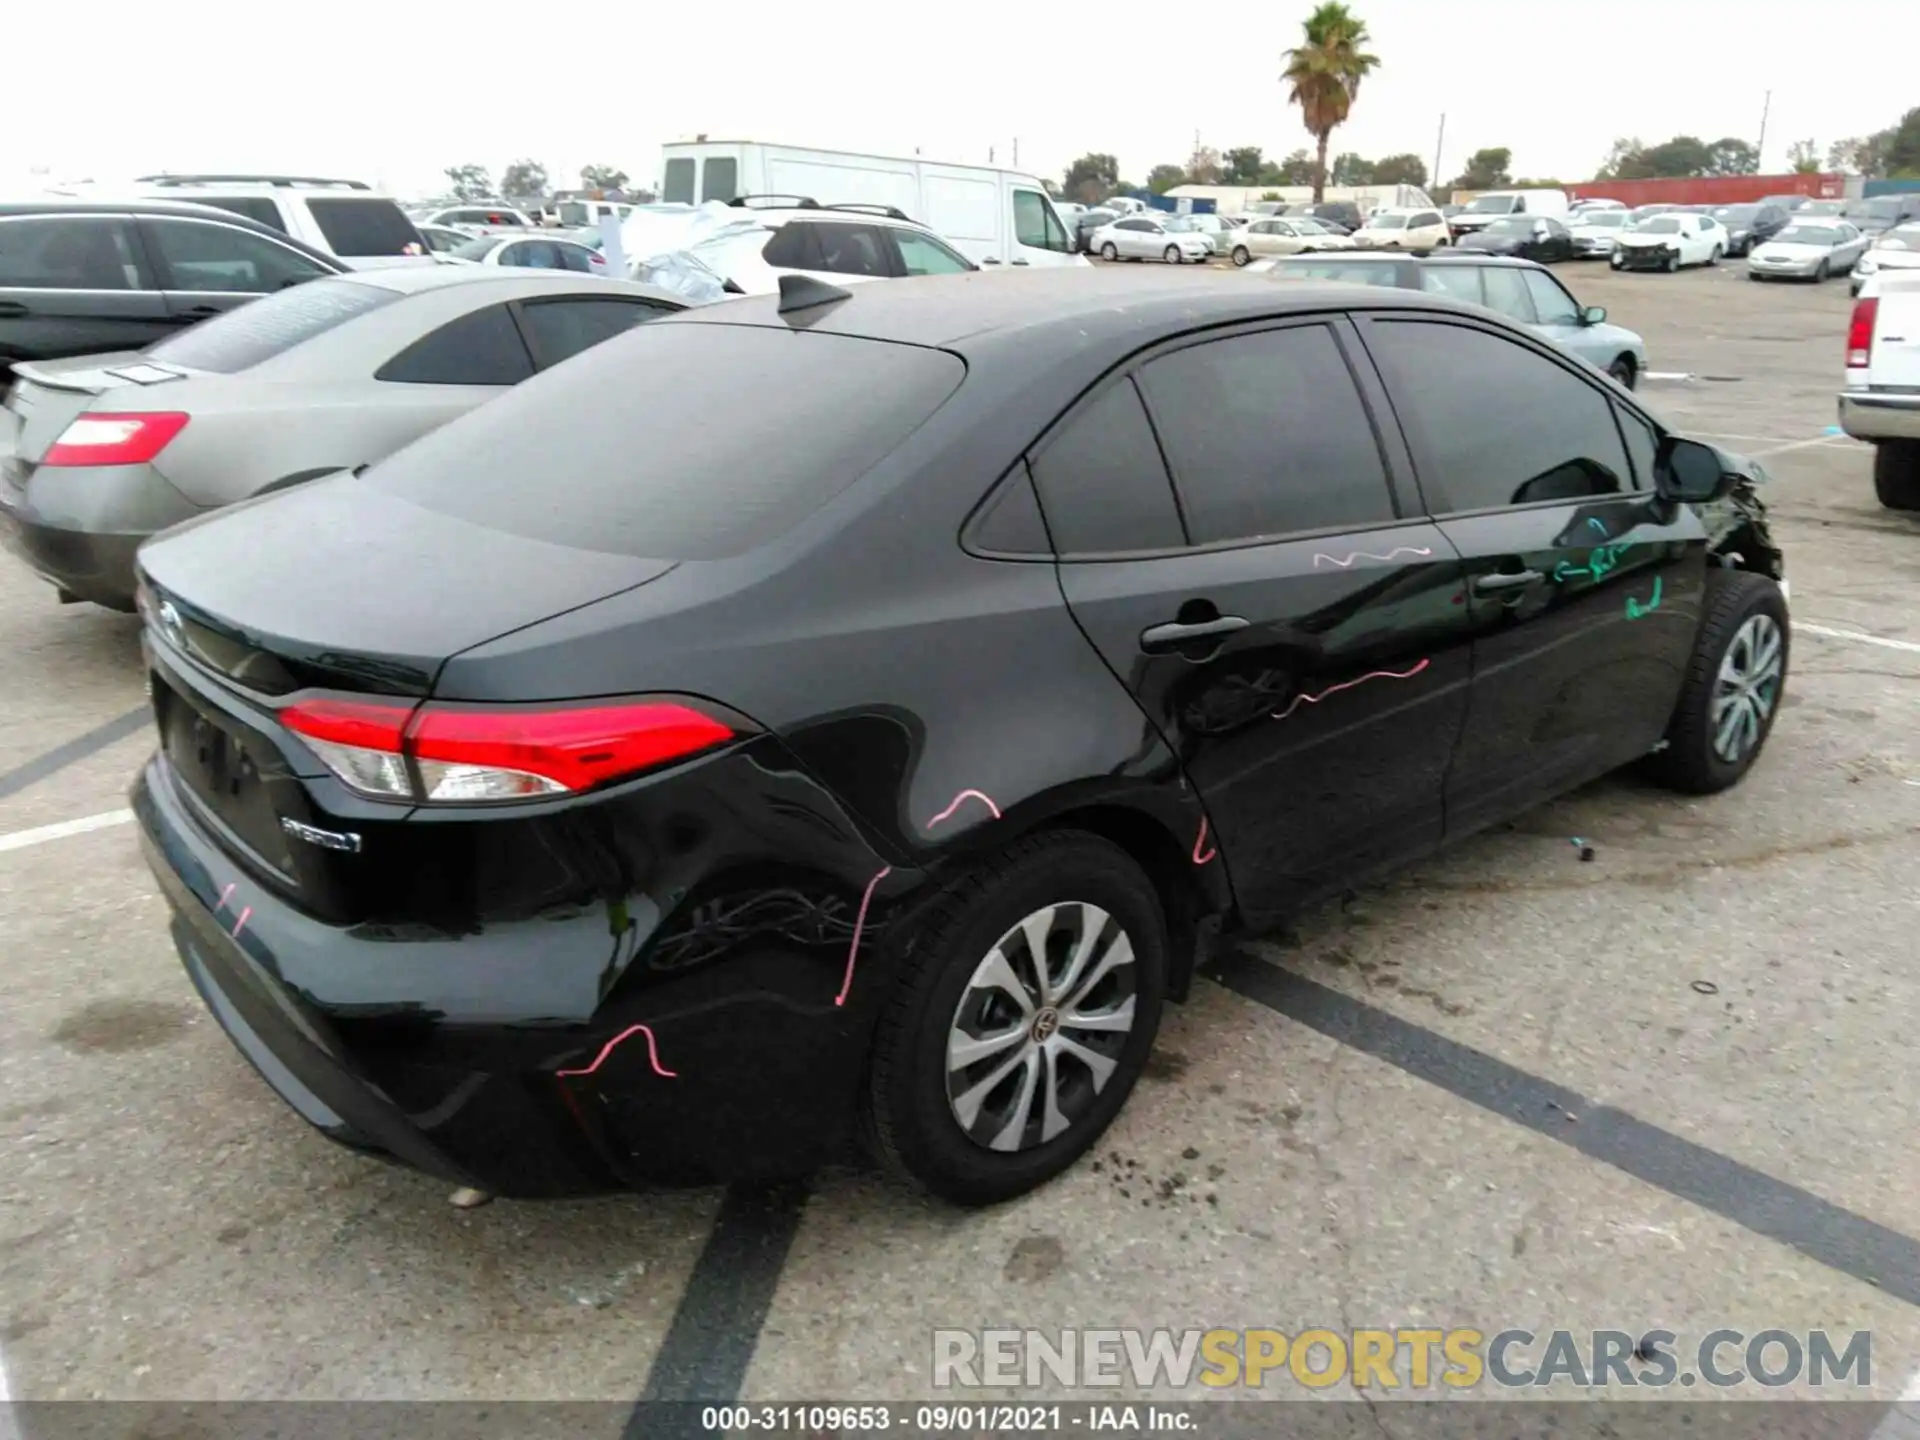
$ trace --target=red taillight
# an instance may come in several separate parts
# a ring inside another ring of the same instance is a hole
[[[522,707],[317,699],[292,703],[278,714],[351,789],[382,798],[443,803],[529,799],[576,793],[705,751],[736,737],[733,727],[682,702],[663,700]]]
[[[40,463],[45,466],[97,466],[148,463],[188,424],[189,415],[176,412],[116,414],[86,414],[72,421],[48,450]]]
[[[1870,297],[1857,300],[1852,314],[1847,343],[1847,367],[1861,368],[1869,366],[1878,304],[1877,298]]]

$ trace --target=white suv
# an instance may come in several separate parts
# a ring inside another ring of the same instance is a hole
[[[668,255],[634,257],[633,277],[671,289],[694,299],[716,300],[722,294],[776,294],[781,274],[798,273],[838,284],[972,271],[980,268],[940,236],[892,206],[812,203],[799,207],[754,206],[752,196],[733,201],[740,221]]]
[[[353,269],[368,269],[394,265],[433,263],[422,236],[393,199],[375,193],[362,181],[299,176],[182,174],[142,176],[134,183],[143,198],[185,201],[220,208],[246,217],[332,255]]]

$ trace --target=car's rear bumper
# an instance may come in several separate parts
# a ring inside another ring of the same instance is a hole
[[[0,542],[48,582],[74,597],[131,612],[135,585],[134,556],[140,544],[160,530],[202,513],[147,465],[62,468],[56,472],[33,469],[7,455],[0,455]]]
[[[769,936],[743,946],[724,933],[688,935],[695,964],[609,934],[610,912],[583,906],[454,937],[416,926],[327,924],[285,899],[237,861],[162,754],[153,757],[130,794],[146,858],[173,913],[172,936],[186,971],[231,1041],[294,1112],[337,1143],[502,1196],[541,1198],[725,1178],[794,1175],[853,1152],[854,1115],[879,987],[853,987],[854,1003],[840,1009],[834,997],[846,941],[827,939],[825,958]],[[637,895],[629,929],[644,934],[653,901]],[[716,763],[751,768],[745,755]]]
[[[1842,392],[1838,398],[1839,420],[1842,430],[1851,437],[1871,441],[1890,439],[1920,440],[1920,389],[1910,393],[1860,391]]]

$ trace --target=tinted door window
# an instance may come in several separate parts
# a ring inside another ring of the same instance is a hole
[[[1031,467],[1055,546],[1063,554],[1098,554],[1178,548],[1186,542],[1177,507],[1154,433],[1132,380],[1122,379],[1075,414],[1064,430],[1049,439],[1033,458]]]
[[[557,270],[566,268],[557,248],[552,242],[541,240],[521,242],[509,248],[502,262],[517,267]]]
[[[891,273],[883,238],[875,227],[859,225],[823,224],[816,227],[821,259],[818,268],[831,273],[878,277],[886,277]]]
[[[1535,323],[1536,316],[1521,270],[1514,268],[1489,266],[1484,268],[1483,279],[1486,306],[1523,323]]]
[[[1310,324],[1192,346],[1150,362],[1142,374],[1143,387],[1177,484],[1192,541],[1198,544],[1333,528],[1359,528],[1396,518],[1376,438],[1339,344],[1328,327]]]
[[[48,216],[0,221],[0,287],[47,289],[134,290],[155,288],[139,269],[134,239],[126,220],[109,217]]]
[[[903,273],[910,276],[958,273],[974,269],[973,265],[958,253],[930,237],[914,231],[890,230],[888,234],[897,249]]]
[[[286,234],[287,228],[278,204],[270,197],[252,196],[248,197],[196,197],[194,203],[204,204],[237,214]]]
[[[1617,405],[1615,409],[1632,463],[1635,485],[1641,489],[1652,490],[1654,472],[1658,451],[1658,437],[1653,427],[1634,412]]]
[[[667,312],[659,307],[626,300],[595,297],[544,301],[522,305],[521,322],[541,367],[545,368],[622,333],[638,323]]]
[[[585,247],[555,242],[555,247],[560,257],[562,266],[570,271],[589,274],[593,273],[592,258],[594,253]]]
[[[1538,322],[1547,325],[1573,325],[1578,323],[1580,311],[1573,299],[1553,277],[1541,271],[1529,270],[1520,272],[1532,301]]]
[[[512,386],[532,375],[534,367],[527,348],[504,303],[490,306],[445,324],[401,351],[376,373],[375,379],[403,383],[484,386]]]
[[[309,258],[262,236],[228,225],[187,220],[151,219],[143,222],[154,245],[167,289],[182,291],[268,293],[330,273]]]
[[[1420,458],[1422,486],[1435,514],[1616,493],[1628,487],[1629,464],[1607,395],[1557,363],[1516,341],[1461,325],[1395,320],[1371,323],[1367,342],[1388,375],[1396,410]]]
[[[308,208],[332,252],[341,257],[387,257],[421,253],[421,238],[412,223],[392,200],[317,196],[307,199]]]
[[[731,157],[716,157],[705,160],[703,175],[702,201],[731,202],[738,194],[737,183],[738,161]]]
[[[767,265],[778,268],[819,270],[823,266],[814,226],[802,223],[788,223],[772,233],[766,240],[760,256]]]

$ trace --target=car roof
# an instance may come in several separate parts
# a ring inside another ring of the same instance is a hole
[[[591,289],[609,288],[609,293],[646,296],[684,307],[686,299],[650,285],[575,272],[513,267],[432,264],[428,265],[385,267],[357,271],[339,278],[345,282],[373,286],[404,296],[452,286],[487,284],[533,290],[544,288]]]
[[[783,317],[778,296],[751,297],[693,309],[659,323],[709,323],[791,328],[968,352],[990,349],[1000,340],[1035,347],[1051,339],[1092,349],[1105,342],[1125,354],[1170,332],[1327,309],[1412,306],[1455,307],[1414,291],[1332,285],[1267,286],[1228,272],[1196,275],[1184,269],[1146,278],[1133,268],[1078,266],[1005,273],[983,272],[899,279],[847,287],[847,299]]]
[[[284,240],[288,238],[283,232],[222,207],[188,202],[137,197],[119,200],[97,198],[77,199],[53,197],[45,199],[0,202],[0,216],[56,214],[141,214],[187,216],[216,219],[237,224]]]
[[[1276,257],[1276,265],[1337,263],[1344,266],[1352,263],[1435,266],[1490,265],[1512,268],[1542,268],[1538,263],[1521,257],[1496,255],[1484,252],[1449,254],[1427,254],[1367,252],[1363,251],[1332,251],[1318,254]]]
[[[888,216],[875,210],[851,210],[828,205],[806,207],[769,207],[751,206],[729,207],[730,215],[737,210],[737,223],[760,223],[769,228],[776,228],[795,220],[818,222],[865,223],[894,228],[905,228],[932,233],[931,227],[918,220]]]

